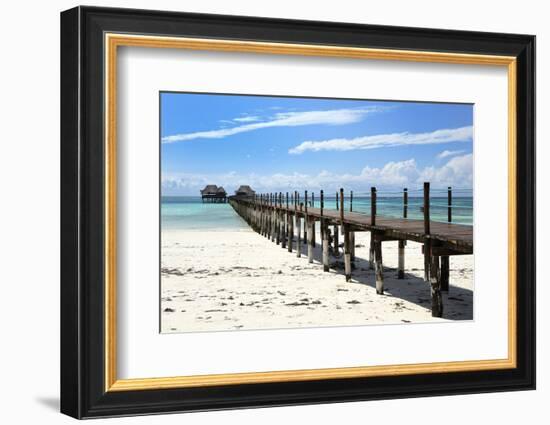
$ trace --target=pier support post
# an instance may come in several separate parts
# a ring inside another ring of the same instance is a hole
[[[430,267],[431,269],[430,263],[430,259],[429,252],[428,243],[424,243],[424,279],[426,282],[430,282]]]
[[[434,317],[442,317],[443,313],[443,303],[441,289],[441,282],[439,270],[439,256],[430,256],[430,279],[431,293],[432,315]]]
[[[370,238],[369,257],[369,269],[373,270],[374,268],[374,234],[372,231],[370,234]]]
[[[293,248],[294,227],[294,219],[292,214],[288,214],[288,247],[287,245],[288,252],[292,252]]]
[[[355,261],[355,238],[355,233],[354,231],[350,231],[350,245],[351,262],[354,263]]]
[[[286,215],[281,209],[280,216],[280,222],[281,246],[284,250],[286,247]]]
[[[272,242],[276,242],[277,232],[276,214],[276,210],[275,206],[273,206],[271,214],[272,222],[272,233],[271,238]]]
[[[382,252],[382,242],[374,238],[374,246],[375,268],[376,292],[380,295],[384,293],[384,280],[383,275]]]
[[[277,245],[281,244],[280,243],[281,230],[280,219],[280,213],[276,206],[274,211],[275,225],[275,240]]]
[[[322,248],[323,271],[327,272],[329,271],[329,237],[327,225],[325,220],[324,219],[321,223],[322,234],[323,238],[322,243],[323,243]]]
[[[441,279],[441,291],[448,292],[449,290],[449,261],[450,257],[448,256],[441,256],[440,281]]]
[[[308,232],[309,226],[307,212],[307,208],[306,210],[306,215],[304,215],[304,224],[303,239],[304,243],[307,243],[308,239]]]
[[[348,225],[344,225],[344,254],[345,276],[347,282],[351,281],[351,260],[350,237],[350,233]],[[335,228],[335,238],[337,233]]]
[[[296,251],[297,257],[301,257],[301,250],[302,246],[301,237],[301,217],[298,215],[296,215],[296,224],[297,236]]]
[[[339,242],[338,225],[334,225],[333,230],[334,235],[333,238],[334,247],[333,250],[333,255],[338,256],[339,254]]]
[[[307,221],[308,229],[307,234],[308,238],[307,242],[308,250],[307,252],[308,256],[308,263],[313,263],[313,255],[314,245],[313,241],[314,223],[315,222],[313,218],[308,218]]]
[[[398,243],[398,279],[404,279],[405,261],[405,247],[406,241],[404,240],[399,240]]]

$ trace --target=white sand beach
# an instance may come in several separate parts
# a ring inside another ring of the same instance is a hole
[[[423,279],[423,258],[420,244],[409,241],[406,248],[405,279],[397,280],[397,242],[383,242],[384,279],[385,295],[376,295],[374,271],[369,268],[368,257],[369,233],[356,233],[356,259],[351,282],[346,282],[343,273],[343,257],[331,257],[331,272],[323,272],[319,242],[316,247],[313,265],[308,263],[307,254],[298,259],[295,251],[291,253],[252,230],[234,231],[189,231],[164,229],[162,234],[161,301],[161,330],[165,333],[332,326],[351,326],[376,324],[418,323],[463,320],[471,320],[473,316],[473,255],[450,257],[450,292],[444,294],[444,313],[442,318],[432,318],[431,313],[430,287]]]

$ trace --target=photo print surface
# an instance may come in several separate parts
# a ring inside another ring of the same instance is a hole
[[[160,198],[160,332],[167,333],[402,324],[472,320],[474,296],[473,225],[473,104],[464,104],[171,92],[160,92],[160,151],[161,155]]]

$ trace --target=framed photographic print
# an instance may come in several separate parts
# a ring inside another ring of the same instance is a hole
[[[535,329],[534,36],[120,9],[78,7],[61,13],[61,160],[62,164],[61,411],[80,418],[531,389],[535,386]]]

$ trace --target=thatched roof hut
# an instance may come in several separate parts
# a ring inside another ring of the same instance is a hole
[[[217,193],[218,187],[215,185],[206,185],[204,189],[200,191],[202,196],[207,195],[214,195]]]
[[[253,196],[255,195],[255,191],[248,185],[242,185],[236,190],[235,194],[238,196]]]
[[[207,185],[204,189],[200,191],[203,202],[224,203],[227,201],[227,193],[223,187],[217,187],[217,185]]]

